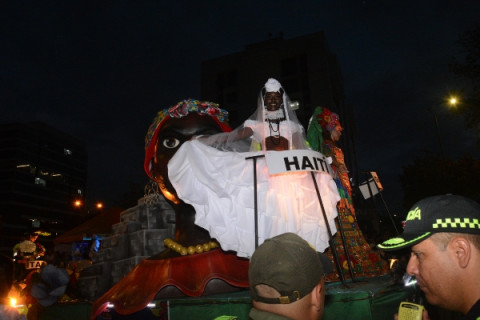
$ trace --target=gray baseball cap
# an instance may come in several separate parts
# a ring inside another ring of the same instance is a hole
[[[333,265],[329,258],[325,255],[316,251],[310,244],[299,236],[293,233],[285,233],[266,240],[257,248],[251,258],[249,269],[249,278],[250,290],[253,300],[271,304],[287,304],[299,300],[311,292],[316,285],[321,281],[322,276],[333,271]],[[278,298],[269,298],[260,296],[256,290],[256,286],[262,284],[272,287],[282,295]]]

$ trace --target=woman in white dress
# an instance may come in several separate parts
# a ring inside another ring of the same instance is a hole
[[[300,172],[270,175],[263,156],[268,152],[307,149],[304,130],[298,121],[293,110],[289,107],[287,94],[276,79],[269,79],[259,94],[257,111],[239,127],[229,133],[224,133],[203,137],[197,137],[183,144],[168,163],[169,179],[181,199],[195,208],[195,224],[209,231],[211,237],[218,241],[223,250],[234,250],[239,257],[250,257],[255,249],[255,237],[258,236],[258,244],[269,238],[285,232],[292,232],[298,234],[314,246],[317,251],[324,251],[329,245],[329,236],[311,172]],[[340,198],[334,181],[328,173],[316,172],[314,175],[320,190],[321,198],[332,234],[336,232],[334,220],[337,215],[336,204]],[[258,215],[258,234],[255,236],[255,208]],[[254,184],[255,178],[257,187],[256,193],[257,203],[254,202],[255,194]],[[258,158],[253,162],[252,157]]]

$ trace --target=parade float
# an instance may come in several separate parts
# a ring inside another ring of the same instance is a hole
[[[112,234],[103,238],[100,250],[93,254],[93,263],[80,274],[79,284],[83,297],[93,303],[81,306],[78,314],[87,312],[91,320],[116,319],[215,319],[226,315],[247,320],[251,304],[248,283],[249,256],[266,239],[285,232],[294,232],[306,240],[318,251],[327,252],[337,270],[328,277],[324,320],[346,319],[355,314],[355,319],[392,319],[401,301],[412,293],[389,274],[389,266],[367,243],[357,223],[348,174],[341,150],[336,145],[343,129],[336,114],[325,108],[317,108],[306,133],[298,121],[285,91],[276,79],[269,79],[259,94],[256,112],[241,125],[233,130],[228,126],[228,113],[215,103],[189,99],[158,112],[146,135],[144,168],[151,181],[145,196],[134,207],[120,213],[120,222],[112,226]],[[50,313],[62,314],[62,308],[51,308]]]
[[[248,260],[255,248],[267,238],[286,232],[298,233],[319,251],[327,251],[336,267],[336,273],[329,278],[324,319],[343,319],[354,312],[357,319],[383,319],[394,315],[400,301],[410,294],[389,275],[389,266],[369,246],[356,222],[348,176],[341,151],[334,143],[340,138],[342,128],[337,115],[324,108],[317,109],[312,118],[307,136],[290,107],[288,97],[278,81],[270,78],[259,94],[257,111],[241,125],[233,130],[228,125],[227,112],[214,103],[188,99],[159,112],[150,127],[146,137],[145,171],[154,182],[174,212],[175,228],[171,238],[164,239],[164,250],[143,260],[94,302],[91,319],[100,319],[107,314],[133,316],[150,308],[157,318],[170,319],[212,319],[224,315],[236,316],[240,319],[247,318],[251,303],[248,287]]]

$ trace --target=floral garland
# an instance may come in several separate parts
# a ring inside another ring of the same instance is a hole
[[[37,250],[37,245],[33,242],[29,240],[25,240],[19,244],[19,248],[22,253],[25,254],[29,254],[33,255]]]
[[[286,119],[285,114],[283,108],[283,103],[280,108],[280,109],[273,111],[264,110],[265,119],[270,120],[276,120],[283,121]]]
[[[148,130],[147,134],[145,138],[145,146],[148,146],[158,127],[167,116],[174,118],[181,118],[187,116],[191,112],[195,112],[199,114],[208,115],[212,117],[216,117],[220,122],[224,123],[228,123],[228,113],[226,110],[219,108],[218,104],[212,102],[188,99],[179,102],[175,105],[169,108],[161,110],[157,114]]]
[[[334,130],[337,125],[340,125],[339,118],[338,114],[335,113],[326,108],[323,108],[322,113],[317,115],[317,120],[321,127],[330,131]]]

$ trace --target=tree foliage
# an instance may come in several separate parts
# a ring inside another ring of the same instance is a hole
[[[480,159],[474,159],[471,155],[466,155],[457,160],[454,160],[442,157],[430,156],[415,159],[414,163],[403,168],[403,173],[400,178],[404,196],[403,203],[404,207],[408,210],[417,201],[428,196],[439,195],[448,193],[466,196],[480,202]]]
[[[463,82],[463,89],[464,95],[461,99],[462,101],[458,106],[458,111],[464,115],[468,127],[476,129],[477,137],[477,143],[480,143],[480,24],[476,24],[465,32],[459,37],[458,44],[461,50],[460,56],[455,57],[450,67],[451,71]]]

